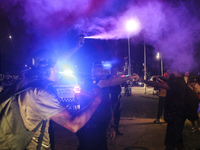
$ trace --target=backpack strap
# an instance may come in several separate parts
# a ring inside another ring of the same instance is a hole
[[[47,121],[48,120],[42,120],[43,123],[41,129],[41,133],[39,137],[37,149],[38,150],[42,149],[41,148],[43,138],[46,125]]]
[[[38,124],[32,131],[34,133],[35,133],[43,122],[43,120],[41,120]]]
[[[14,96],[19,95],[19,94],[29,90],[30,89],[32,88],[30,86],[29,88],[23,89],[19,89],[19,90],[15,92]]]
[[[40,150],[41,148],[43,138],[46,125],[47,120],[41,120],[38,124],[32,131],[34,133],[38,130],[42,123],[41,131],[38,142],[37,150]]]

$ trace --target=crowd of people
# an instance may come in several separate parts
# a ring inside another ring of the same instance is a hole
[[[60,76],[59,71],[60,66],[59,59],[54,52],[48,51],[40,51],[33,57],[34,63],[31,69],[26,71],[26,77],[8,86],[13,88],[8,88],[2,93],[5,94],[18,91],[21,89],[28,89],[19,94],[18,100],[20,111],[25,127],[30,131],[39,124],[41,120],[47,120],[46,127],[44,131],[44,137],[43,137],[41,149],[51,149],[48,130],[50,120],[54,121],[72,132],[76,133],[79,139],[80,144],[78,148],[80,150],[90,149],[101,150],[107,150],[107,128],[109,127],[111,131],[111,138],[114,138],[116,134],[123,135],[118,129],[120,114],[120,104],[119,102],[121,90],[119,85],[129,80],[134,80],[137,76],[135,75],[124,77],[113,76],[109,77],[106,71],[101,64],[94,65],[92,69],[92,76],[87,80],[85,80],[84,85],[80,88],[82,88],[81,98],[84,99],[81,104],[82,108],[77,112],[72,115],[60,103],[56,92],[52,85],[59,81]],[[38,145],[38,140],[40,136],[40,128],[34,135],[26,149],[36,149]],[[2,148],[8,149],[9,143]],[[113,88],[112,92],[110,92],[110,88]],[[110,100],[110,93],[112,98]]]
[[[94,64],[91,70],[91,77],[85,80],[81,88],[81,109],[74,114],[70,114],[66,108],[60,103],[56,92],[52,85],[59,81],[60,77],[59,73],[60,69],[60,59],[53,51],[40,51],[33,57],[34,61],[31,69],[26,71],[24,77],[17,82],[14,83],[8,72],[5,78],[2,82],[3,89],[2,93],[13,92],[23,89],[27,89],[27,90],[19,94],[18,100],[20,111],[25,127],[30,131],[42,120],[47,120],[47,123],[42,142],[41,149],[51,149],[51,147],[48,129],[50,120],[51,120],[57,123],[76,134],[79,140],[78,150],[107,150],[107,130],[110,129],[110,136],[113,140],[116,135],[124,135],[118,130],[119,125],[121,109],[120,107],[121,89],[120,85],[124,83],[128,80],[133,81],[139,81],[152,86],[160,88],[157,117],[154,123],[159,123],[164,109],[164,119],[167,123],[167,127],[165,140],[166,150],[173,150],[176,148],[182,150],[184,146],[182,138],[182,132],[186,118],[185,113],[185,96],[186,86],[188,86],[197,93],[200,93],[200,87],[198,83],[190,82],[188,78],[190,72],[186,72],[184,77],[177,71],[169,71],[164,74],[164,76],[156,76],[157,81],[152,81],[144,80],[134,73],[132,76],[117,76],[117,69],[113,69],[111,74],[108,74],[101,63]],[[38,145],[38,141],[40,134],[40,129],[34,135],[26,149],[36,149]],[[197,113],[196,120],[192,120],[193,129],[195,129],[195,121],[198,123],[198,129],[200,129],[200,121]],[[12,85],[14,91],[8,91]],[[72,50],[73,54],[77,49]],[[4,149],[8,149],[5,146]]]
[[[92,71],[92,75],[90,78],[86,79],[82,87],[82,93],[81,110],[73,115],[69,114],[67,110],[61,106],[57,98],[56,93],[52,88],[52,84],[59,80],[59,67],[56,59],[54,60],[55,55],[50,52],[46,52],[35,56],[41,58],[35,58],[36,64],[34,65],[32,70],[27,72],[28,78],[21,79],[16,86],[16,90],[29,86],[31,89],[19,95],[19,104],[23,120],[27,129],[31,130],[41,119],[52,120],[71,131],[76,133],[79,140],[79,145],[78,150],[107,150],[107,130],[110,129],[111,133],[110,137],[114,139],[116,134],[119,135],[124,135],[118,130],[121,110],[120,108],[121,84],[126,82],[128,80],[133,80],[145,83],[154,87],[158,87],[160,91],[159,94],[158,109],[156,119],[153,123],[159,123],[164,109],[164,119],[167,123],[167,127],[165,140],[166,150],[172,150],[176,148],[183,149],[182,132],[186,118],[184,112],[185,106],[184,102],[186,86],[190,87],[196,94],[200,93],[200,85],[196,82],[190,82],[188,78],[189,76],[189,72],[185,73],[184,77],[177,71],[171,71],[164,73],[164,76],[154,76],[158,81],[152,81],[144,80],[136,74],[125,77],[117,76],[116,70],[112,70],[112,74],[108,74],[101,63],[93,65]],[[3,93],[9,91],[9,87],[13,85],[14,82],[8,72],[3,80],[2,79]],[[37,140],[40,134],[39,130],[34,136],[26,149],[35,149],[37,146]],[[50,149],[50,144],[49,133],[45,131],[42,147],[45,149]],[[198,128],[196,129],[200,130],[200,121],[197,112],[197,116],[196,120],[191,121],[192,125],[192,131],[196,130],[195,123],[197,121]],[[48,56],[45,63],[42,58]],[[34,105],[34,107],[27,110],[30,105]],[[49,124],[45,127],[48,128]]]
[[[154,123],[160,123],[160,118],[162,114],[163,109],[164,107],[164,119],[166,123],[167,121],[167,127],[166,131],[165,142],[166,150],[173,150],[177,148],[178,150],[182,150],[184,149],[184,145],[182,137],[183,127],[184,129],[185,120],[187,119],[186,104],[186,92],[187,86],[191,88],[193,92],[197,95],[200,91],[200,87],[198,83],[193,81],[189,83],[189,72],[186,72],[184,76],[179,72],[176,70],[174,71],[168,71],[167,74],[166,73],[164,77],[158,77],[160,82],[143,80],[142,78],[139,78],[139,81],[143,82],[154,87],[156,87],[160,88],[159,101],[158,106],[157,117]],[[194,118],[195,119],[191,120],[193,127],[193,131],[195,128],[195,120],[198,124],[198,130],[200,129],[199,122],[199,118],[198,111],[194,114]],[[198,102],[200,102],[199,99]]]

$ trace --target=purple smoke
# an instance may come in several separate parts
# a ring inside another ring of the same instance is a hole
[[[125,32],[125,23],[128,19],[133,18],[139,20],[141,26],[138,32],[131,33],[131,36],[136,37],[142,35],[142,39],[154,46],[156,50],[161,52],[164,60],[165,60],[165,66],[170,69],[191,70],[194,68],[196,63],[194,57],[195,43],[199,41],[200,24],[198,10],[194,3],[176,1],[176,3],[170,3],[166,0],[145,0],[141,1],[137,0],[128,0],[124,1],[114,0],[103,0],[99,1],[95,0],[55,0],[57,1],[49,0],[42,0],[38,1],[26,0],[1,0],[1,8],[5,10],[6,13],[10,15],[11,20],[16,20],[16,18],[24,23],[26,27],[26,31],[30,34],[35,33],[38,37],[41,36],[48,37],[54,35],[58,36],[66,34],[71,29],[75,29],[82,33],[85,33],[89,37],[104,39],[125,39],[129,36],[126,30]]]
[[[114,39],[127,38],[127,33],[124,29],[124,22],[128,19],[132,17],[136,18],[140,21],[141,25],[142,34],[144,39],[147,43],[152,44],[156,49],[156,50],[161,52],[164,59],[166,60],[164,65],[169,69],[177,69],[181,71],[191,70],[196,67],[197,64],[194,58],[195,43],[199,41],[200,21],[195,14],[191,10],[187,8],[188,3],[181,3],[175,6],[160,2],[161,1],[146,1],[146,4],[133,5],[129,5],[126,11],[125,11],[116,17],[102,18],[95,18],[88,21],[94,23],[98,22],[98,24],[94,24],[88,28],[87,27],[87,32],[92,35],[87,38]],[[108,24],[112,27],[110,28],[106,28]],[[134,37],[138,35],[133,34]]]

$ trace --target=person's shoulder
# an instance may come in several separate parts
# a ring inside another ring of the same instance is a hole
[[[16,92],[17,91],[25,91],[38,89],[36,91],[51,93],[54,93],[55,89],[54,91],[53,85],[50,81],[46,80],[43,80],[36,79],[32,80],[22,80],[18,83],[17,88]]]
[[[186,83],[183,77],[178,77],[176,78],[177,80],[178,85],[179,84],[186,85]]]
[[[97,87],[97,83],[100,81],[94,78],[86,78],[81,86],[81,89],[88,90],[92,89],[93,88]]]
[[[172,78],[168,78],[170,79],[166,82],[183,82],[184,80],[184,78],[182,77],[174,77]]]
[[[186,83],[183,77],[177,77],[172,79],[170,79],[167,83],[169,87],[170,85],[170,88],[174,88],[177,87],[181,88],[185,88],[187,84]]]
[[[175,82],[176,84],[176,79],[174,78],[168,78],[170,79],[166,82],[169,87],[174,86]]]

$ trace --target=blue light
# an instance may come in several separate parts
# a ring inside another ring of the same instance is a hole
[[[70,75],[74,73],[72,70],[65,70],[62,72],[58,72],[61,74],[66,75]]]
[[[111,69],[112,66],[110,62],[102,62],[104,69]]]
[[[75,75],[71,74],[62,74],[60,82],[60,84],[73,85],[77,85],[78,83],[76,78]]]
[[[111,64],[103,64],[104,68],[105,67],[111,68]]]

